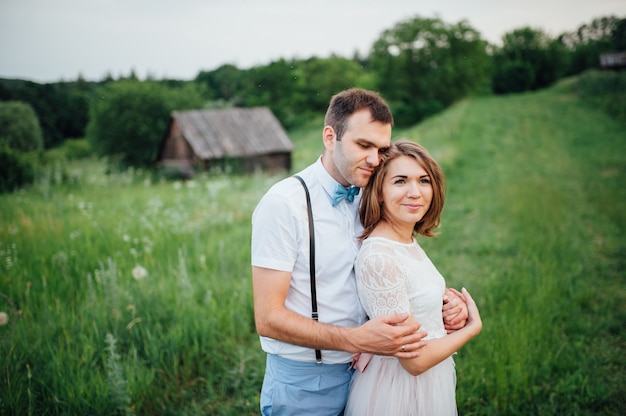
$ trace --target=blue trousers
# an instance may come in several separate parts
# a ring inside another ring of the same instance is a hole
[[[348,396],[350,382],[354,369],[348,370],[350,364],[323,364],[319,365],[313,362],[302,362],[289,360],[273,354],[267,354],[266,369],[261,394],[260,405],[262,416],[294,416],[298,415],[327,416],[342,415]]]

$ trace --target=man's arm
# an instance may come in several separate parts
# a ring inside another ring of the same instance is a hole
[[[252,266],[252,274],[255,320],[257,331],[259,335],[310,348],[347,351],[352,353],[367,352],[379,355],[394,356],[398,358],[413,358],[419,356],[419,349],[425,345],[422,339],[427,333],[419,331],[420,323],[404,324],[409,314],[397,314],[379,317],[369,321],[359,327],[347,328],[320,323],[284,308],[292,273]]]

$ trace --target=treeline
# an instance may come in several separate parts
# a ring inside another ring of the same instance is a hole
[[[438,18],[415,17],[398,23],[382,33],[366,56],[295,59],[280,59],[265,65],[244,69],[227,64],[212,70],[200,71],[194,80],[138,80],[133,72],[127,77],[116,80],[109,76],[99,82],[90,82],[80,78],[74,81],[43,84],[19,80],[0,80],[0,151],[16,150],[14,132],[7,126],[18,122],[14,114],[24,114],[24,125],[32,124],[31,115],[13,109],[16,101],[31,106],[41,130],[32,140],[36,148],[48,150],[60,146],[69,139],[88,137],[90,146],[102,156],[114,157],[126,165],[147,166],[152,165],[171,110],[203,107],[268,106],[287,129],[324,111],[330,96],[342,89],[355,86],[377,90],[390,102],[398,126],[411,125],[444,109],[459,99],[476,94],[506,94],[545,88],[559,79],[599,66],[599,54],[626,51],[626,18],[611,16],[597,18],[573,31],[552,38],[541,29],[526,27],[513,30],[503,36],[501,46],[490,45],[466,20],[451,25]],[[22,135],[18,140],[30,140]],[[141,154],[133,154],[139,147]]]

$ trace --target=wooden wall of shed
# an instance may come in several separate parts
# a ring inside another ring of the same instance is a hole
[[[282,171],[291,171],[292,166],[291,159],[291,153],[278,153],[276,154],[272,154],[256,156],[251,158],[247,158],[242,160],[243,167],[246,172],[251,173],[258,171],[267,172],[273,174]]]
[[[208,170],[213,169],[220,169],[226,171],[241,173],[254,173],[258,171],[266,172],[272,174],[284,171],[291,171],[292,164],[291,153],[287,152],[285,153],[279,153],[243,158],[208,160],[204,162],[204,169]]]
[[[168,135],[165,140],[162,148],[160,162],[165,165],[171,164],[191,166],[195,164],[196,160],[194,153],[190,145],[184,138],[176,120],[172,121]]]

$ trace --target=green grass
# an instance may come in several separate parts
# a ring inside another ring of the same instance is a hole
[[[10,323],[0,327],[0,414],[48,415],[77,414],[199,415],[257,414],[264,359],[254,330],[249,260],[250,215],[260,197],[280,176],[235,176],[203,175],[188,183],[155,182],[145,172],[133,171],[104,175],[105,166],[96,161],[77,161],[61,172],[51,169],[33,188],[0,197],[0,294],[0,311],[9,311]],[[395,136],[420,141],[442,163],[448,179],[448,192],[440,236],[422,243],[451,286],[468,288],[478,302],[485,326],[482,334],[456,354],[459,410],[462,415],[618,415],[624,413],[626,292],[624,286],[624,234],[626,210],[624,125],[575,97],[566,87],[537,93],[467,100],[411,129],[393,131]],[[300,169],[315,159],[322,151],[320,119],[290,134],[295,143],[294,169]],[[136,265],[146,269],[147,277],[137,280],[131,274]]]

